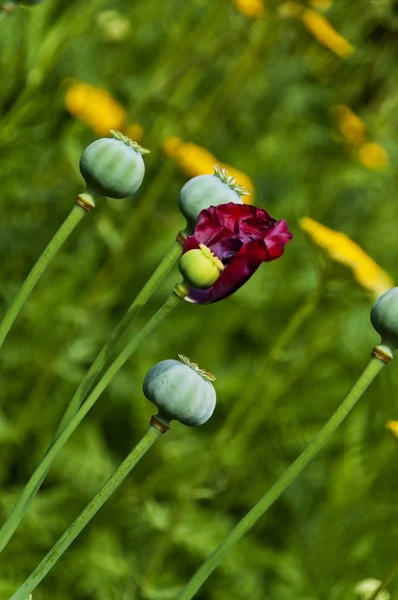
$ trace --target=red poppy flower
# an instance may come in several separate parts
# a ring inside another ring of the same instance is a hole
[[[186,299],[192,302],[202,304],[212,303],[226,298],[242,286],[251,276],[262,262],[267,262],[275,259],[283,254],[285,245],[293,236],[288,230],[286,221],[273,219],[265,210],[251,205],[228,203],[205,209],[201,211],[193,234],[187,238],[184,247],[184,253],[190,250],[198,249],[200,244],[207,246],[224,265],[224,269],[221,273],[219,278],[213,286],[204,290],[195,288],[191,288]]]

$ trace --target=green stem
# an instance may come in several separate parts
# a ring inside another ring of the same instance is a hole
[[[176,241],[142,289],[127,311],[122,320],[114,330],[99,353],[77,389],[68,406],[57,429],[50,446],[51,447],[60,434],[70,422],[79,409],[89,391],[98,379],[101,371],[117,345],[122,339],[135,318],[139,313],[161,281],[164,279],[181,255],[183,247],[180,241]],[[27,508],[38,492],[45,478],[47,473],[45,473],[33,492],[26,507]],[[0,553],[1,551],[1,529],[0,531]]]
[[[333,433],[349,413],[376,376],[383,367],[385,363],[376,358],[372,358],[370,362],[361,375],[357,382],[329,420],[305,450],[285,472],[277,482],[243,518],[214,551],[206,560],[195,574],[179,596],[177,600],[190,600],[220,563],[225,556],[232,548],[250,529],[296,478],[306,466],[318,453]]]
[[[168,273],[174,265],[182,253],[182,244],[177,240],[133,302],[120,323],[114,330],[95,359],[91,367],[83,379],[71,400],[61,421],[51,443],[50,448],[76,414],[89,391],[98,379],[100,373],[116,346],[122,338],[133,321],[161,281]],[[0,553],[4,547],[3,533],[6,545],[9,541],[19,524],[31,502],[39,490],[46,476],[47,470],[35,487],[30,496],[18,510],[18,516],[12,511],[0,532]]]
[[[178,260],[182,253],[183,248],[180,242],[176,241],[153,274],[144,286],[127,311],[122,320],[114,330],[97,356],[89,370],[83,379],[69,404],[57,430],[54,437],[55,440],[71,420],[83,402],[85,397],[90,389],[97,379],[106,362],[119,342],[122,338],[133,321],[159,284],[165,277]]]
[[[137,348],[156,328],[177,305],[180,301],[179,297],[174,293],[137,334],[132,339],[105,372],[100,380],[71,421],[55,441],[29,480],[21,494],[10,515],[0,531],[0,552],[2,551],[12,536],[22,519],[34,495],[53,462],[69,438],[113,378]]]
[[[19,313],[28,297],[32,291],[43,273],[57,252],[86,213],[87,211],[76,204],[68,216],[37,261],[22,285],[14,301],[6,313],[0,325],[0,348]]]
[[[386,590],[388,586],[394,579],[398,573],[398,562],[397,562],[387,577],[377,588],[374,592],[369,598],[368,600],[378,600],[381,596],[382,592]]]
[[[121,464],[96,495],[66,531],[24,583],[15,593],[10,600],[25,600],[28,596],[38,585],[70,545],[108,499],[125,478],[161,435],[160,430],[150,425],[147,433]]]
[[[166,534],[159,541],[144,576],[145,582],[149,585],[166,557],[173,542],[173,534],[180,522],[183,514],[198,489],[202,486],[220,455],[222,448],[234,432],[239,423],[242,425],[244,416],[252,413],[252,405],[256,402],[263,387],[263,381],[266,376],[274,371],[275,367],[283,356],[283,351],[314,310],[320,295],[319,287],[315,294],[303,303],[288,321],[285,328],[278,335],[276,341],[266,357],[253,373],[252,382],[246,385],[246,396],[244,403],[235,403],[229,412],[222,425],[213,438],[207,453],[207,460],[185,495],[180,497],[179,501],[174,507],[170,526]],[[289,377],[278,394],[272,394],[265,409],[263,407],[260,421],[270,411],[286,386],[291,384]],[[256,423],[260,422],[257,414]],[[245,391],[242,387],[242,395]]]

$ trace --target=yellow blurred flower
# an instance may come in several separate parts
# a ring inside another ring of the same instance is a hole
[[[333,230],[310,218],[305,217],[300,220],[300,227],[309,234],[316,243],[322,248],[326,250],[330,258],[350,268],[359,284],[366,289],[372,292],[375,298],[379,297],[381,294],[394,287],[394,283],[389,274],[380,267],[377,264],[362,248],[343,233]]]
[[[265,9],[263,0],[234,0],[234,3],[237,9],[243,14],[249,17],[258,18],[262,17],[265,13]]]
[[[138,142],[142,140],[144,133],[143,128],[137,123],[126,123],[127,115],[125,110],[111,95],[108,91],[77,81],[67,81],[68,89],[65,101],[65,105],[67,109],[72,115],[88,124],[98,135],[106,137],[110,136],[110,129],[121,131],[131,139]]]
[[[235,168],[221,162],[210,152],[205,148],[193,143],[184,142],[179,138],[174,136],[169,138],[165,141],[163,146],[166,154],[176,160],[184,172],[188,176],[193,177],[204,174],[212,174],[214,171],[214,164],[219,164],[221,168],[226,168],[229,174],[236,178],[239,185],[243,186],[246,190],[250,192],[250,196],[242,196],[242,201],[247,204],[253,203],[254,193],[255,192],[252,180],[244,173]]]
[[[84,121],[100,136],[106,136],[110,135],[109,130],[114,129],[118,131],[122,131],[125,125],[127,116],[123,107],[105,90],[80,82],[76,82],[71,85],[67,92],[65,103],[67,110],[74,116]]]
[[[387,152],[379,144],[372,142],[365,142],[358,151],[358,155],[361,162],[366,168],[373,170],[379,170],[387,167],[389,162],[389,158]]]
[[[319,10],[323,12],[325,12],[330,8],[332,4],[332,0],[310,0],[310,5],[317,10]]]
[[[128,123],[123,129],[123,133],[129,138],[139,143],[142,141],[144,134],[144,130],[142,126],[140,124],[136,123]]]
[[[386,422],[386,428],[398,438],[398,421],[391,420]]]
[[[359,146],[365,142],[365,123],[346,105],[335,105],[332,110],[337,120],[339,128],[349,143],[354,146]]]
[[[333,52],[342,58],[347,58],[353,53],[354,49],[353,45],[349,42],[334,29],[327,19],[316,11],[311,9],[307,9],[302,13],[301,18],[307,28],[321,44],[329,48]]]
[[[331,109],[337,119],[338,127],[345,137],[349,145],[355,150],[362,165],[371,170],[380,170],[386,168],[389,163],[389,156],[385,149],[377,143],[366,141],[366,127],[363,121],[346,105],[336,105]]]

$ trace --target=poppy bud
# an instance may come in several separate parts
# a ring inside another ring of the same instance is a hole
[[[216,393],[211,381],[215,380],[214,376],[201,369],[186,357],[179,355],[180,361],[174,360],[166,360],[159,363],[150,369],[145,377],[143,385],[143,392],[147,399],[154,403],[158,407],[159,412],[156,418],[162,420],[167,426],[173,418],[188,426],[198,426],[203,424],[212,416],[216,403]]]
[[[144,163],[141,155],[149,152],[119,132],[111,130],[113,138],[102,138],[89,145],[82,154],[80,162],[80,170],[86,182],[87,188],[86,192],[78,196],[84,202],[89,202],[89,197],[93,206],[95,198],[106,196],[116,199],[128,197],[135,193],[141,185],[144,176],[145,168]]]
[[[221,169],[218,165],[214,165],[214,175],[200,175],[189,180],[182,188],[179,195],[179,208],[181,212],[187,220],[187,226],[190,230],[194,229],[199,215],[202,210],[210,207],[231,202],[238,204],[242,204],[241,196],[250,194],[244,188],[237,183],[235,177],[229,176],[226,169]]]
[[[195,287],[201,289],[207,289],[213,285],[218,279],[224,267],[223,263],[204,245],[200,244],[198,249],[190,250],[182,255],[179,262],[179,269],[186,283],[191,287]]]
[[[392,354],[398,347],[398,287],[394,287],[380,296],[373,305],[370,316],[373,327],[380,335],[382,339],[380,344],[377,348],[392,358]]]

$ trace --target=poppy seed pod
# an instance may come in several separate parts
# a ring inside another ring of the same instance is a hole
[[[154,403],[160,409],[157,417],[168,424],[170,420],[175,419],[188,426],[198,426],[203,424],[212,416],[216,403],[216,393],[211,381],[215,380],[214,376],[201,369],[184,356],[179,355],[180,361],[174,360],[166,360],[157,364],[149,370],[145,377],[143,385],[143,392],[147,399]]]
[[[373,327],[381,335],[381,344],[378,348],[387,353],[392,359],[392,354],[398,347],[398,287],[394,287],[383,294],[377,299],[372,308],[370,317]]]
[[[199,249],[193,249],[183,254],[179,262],[179,270],[188,286],[203,289],[207,289],[213,285],[218,279],[224,267],[223,263],[204,245],[200,244]]]
[[[144,162],[141,155],[149,152],[122,134],[111,130],[113,138],[102,138],[89,145],[82,154],[80,162],[80,171],[86,182],[87,188],[86,192],[78,197],[83,196],[83,202],[87,195],[93,199],[105,196],[116,199],[125,198],[135,193],[141,185],[145,171]]]
[[[244,188],[237,183],[234,177],[228,175],[227,169],[221,169],[218,165],[214,165],[214,175],[200,175],[189,180],[182,188],[179,195],[179,208],[181,212],[187,220],[187,228],[193,231],[199,215],[202,210],[210,207],[232,202],[238,204],[242,204],[241,196],[250,194]]]

